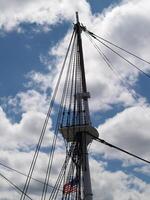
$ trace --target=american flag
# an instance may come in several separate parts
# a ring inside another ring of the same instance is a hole
[[[79,182],[77,178],[72,179],[69,183],[67,183],[65,184],[63,188],[63,192],[64,194],[68,194],[74,192],[78,191],[77,190],[77,186],[78,182]]]

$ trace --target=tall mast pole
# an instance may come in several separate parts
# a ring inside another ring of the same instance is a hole
[[[89,111],[88,98],[90,98],[90,94],[87,90],[85,73],[83,53],[82,44],[81,31],[82,33],[82,27],[79,21],[79,17],[76,11],[76,24],[74,25],[75,39],[75,54],[73,62],[73,67],[71,79],[70,89],[68,85],[68,91],[72,92],[71,93],[70,98],[70,104],[73,97],[74,104],[71,110],[69,106],[67,111],[64,110],[62,119],[66,118],[67,119],[73,119],[71,123],[69,124],[62,121],[60,131],[68,144],[75,144],[75,148],[73,150],[72,159],[72,163],[75,167],[77,182],[78,182],[77,187],[77,193],[76,200],[92,200],[93,198],[91,183],[88,152],[87,150],[88,144],[92,142],[92,137],[89,135],[93,135],[94,137],[98,137],[98,133],[96,129],[92,127],[90,117]],[[64,195],[69,195],[68,196],[68,200],[71,190],[66,194],[64,191]],[[66,184],[64,186],[68,184],[69,179],[67,178]],[[74,176],[73,171],[71,176],[75,177]],[[68,95],[66,91],[66,99]],[[69,172],[67,177],[70,177]]]
[[[76,22],[75,27],[77,35],[77,44],[80,57],[80,65],[81,71],[82,81],[82,85],[84,96],[83,101],[84,99],[84,105],[86,109],[85,108],[86,116],[87,124],[91,124],[90,119],[89,111],[88,98],[90,98],[90,96],[89,92],[87,92],[86,80],[85,75],[84,60],[83,53],[82,42],[81,33],[82,31],[81,26],[79,20],[78,12],[76,12],[76,18],[77,24]]]
[[[81,136],[81,142],[80,140],[81,150],[81,154],[82,152],[81,159],[82,169],[83,187],[83,196],[84,200],[92,200],[93,198],[92,192],[91,181],[89,165],[88,153],[87,149],[88,143],[88,136],[86,132],[83,132]],[[82,32],[81,27],[79,20],[78,12],[76,12],[76,18],[77,24],[76,22],[75,27],[77,35],[77,44],[80,57],[80,63],[82,82],[83,93],[79,96],[82,96],[82,98],[78,100],[81,101],[78,103],[82,104],[82,99],[83,101],[86,117],[86,124],[89,125],[91,124],[89,114],[88,98],[90,97],[88,92],[87,91],[86,80],[85,75],[84,62],[82,45],[81,32]]]
[[[78,45],[80,57],[80,63],[82,76],[82,80],[83,92],[87,92],[87,88],[86,84],[85,73],[84,65],[83,52],[82,45],[81,32],[82,32],[79,20],[78,12],[76,12],[76,18],[77,22],[75,26],[76,26],[77,38],[78,43],[77,41],[77,43]]]

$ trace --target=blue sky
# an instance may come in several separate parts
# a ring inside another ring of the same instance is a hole
[[[38,30],[38,25],[34,25],[26,24],[27,25],[22,25],[23,31],[24,32],[19,34],[14,31],[6,34],[5,35],[5,36],[0,38],[1,46],[1,51],[0,49],[1,55],[1,78],[0,76],[1,82],[1,95],[4,96],[15,95],[18,91],[23,89],[23,84],[25,80],[25,75],[32,70],[42,71],[46,71],[44,66],[40,61],[40,55],[47,56],[47,53],[50,47],[51,47],[63,36],[66,31],[67,27],[67,24],[62,25],[62,24],[53,28],[53,29],[48,32],[44,33],[41,30],[39,33],[33,30],[34,28]],[[8,78],[9,76],[9,80],[8,82]]]
[[[15,31],[12,31],[8,33],[4,33],[4,36],[0,38],[0,59],[1,57],[0,78],[1,96],[15,95],[18,91],[23,89],[23,84],[25,80],[25,75],[32,70],[43,71],[45,70],[43,65],[40,61],[39,56],[41,55],[46,56],[49,49],[62,38],[67,31],[69,25],[70,27],[71,25],[70,21],[69,23],[64,22],[53,26],[50,31],[45,33],[42,31],[36,31],[36,29],[39,29],[37,24],[21,24],[21,28],[23,29],[23,32],[19,34]],[[99,2],[99,0],[93,0],[89,1],[93,14],[99,13],[104,9],[111,5],[119,1],[110,0]],[[9,81],[7,80],[9,76]]]
[[[97,0],[78,0],[73,4],[64,0],[60,3],[59,0],[54,3],[44,0],[44,4],[41,0],[37,3],[16,1],[12,3],[8,0],[4,3],[0,1],[0,11],[4,10],[0,17],[0,122],[0,132],[2,140],[0,144],[1,160],[9,163],[23,171],[28,171],[29,164],[32,157],[32,151],[38,138],[48,105],[50,97],[50,91],[54,89],[55,81],[60,69],[61,64],[69,41],[70,33],[72,31],[75,15],[75,11],[79,9],[80,19],[88,29],[150,61],[149,52],[149,37],[150,30],[149,3],[145,0],[130,0],[132,1],[110,0],[103,1]],[[101,50],[110,58],[116,70],[125,81],[130,84],[130,91],[126,89],[114,75],[106,66],[98,54],[83,34],[83,40],[86,71],[87,83],[91,96],[90,106],[93,125],[99,130],[100,137],[113,144],[121,147],[149,160],[149,146],[150,140],[149,131],[150,125],[149,121],[150,111],[149,105],[150,101],[150,80],[146,77],[123,62],[108,50],[101,46]],[[104,191],[102,198],[104,200],[114,199],[117,200],[147,200],[147,197],[150,193],[150,167],[136,160],[112,150],[98,143],[94,142],[90,149],[91,155],[90,162],[91,160],[92,181],[94,186],[95,199],[98,200],[100,193]],[[150,66],[130,57],[126,55],[134,64],[138,66],[146,72],[150,74]],[[41,163],[47,159],[46,151],[39,160],[41,172],[36,174],[36,178],[41,178],[39,174],[45,174]],[[43,149],[48,147],[48,142],[51,138],[51,118]],[[61,150],[62,144],[59,140],[57,154],[58,160],[63,158]],[[10,173],[9,177],[14,179],[18,185],[22,185],[24,179],[18,180],[17,174],[14,176]],[[0,200],[6,198],[10,199],[4,191],[0,190]],[[9,190],[8,186],[2,181],[0,181],[0,186],[4,187],[5,191]],[[24,166],[22,159],[23,155],[28,165]],[[12,200],[19,198],[13,192]],[[116,194],[122,194],[122,199],[116,197]],[[59,167],[57,159],[54,166]],[[36,199],[38,194],[32,194]],[[111,190],[107,194],[107,187]],[[115,187],[111,186],[114,180]],[[32,134],[33,140],[29,139]],[[5,174],[5,169],[1,169]],[[102,182],[98,182],[101,178]]]

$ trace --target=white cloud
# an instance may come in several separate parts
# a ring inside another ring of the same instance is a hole
[[[103,124],[98,127],[99,135],[99,137],[105,140],[110,143],[128,151],[139,156],[148,160],[149,160],[149,156],[150,146],[149,147],[150,139],[149,131],[150,127],[149,121],[150,115],[150,109],[146,107],[134,107],[126,109],[112,118],[109,119]],[[106,158],[113,159],[120,159],[126,163],[124,164],[134,164],[138,162],[138,160],[130,156],[126,156],[125,154],[99,143],[95,142],[94,142],[92,151],[99,153],[104,154]],[[143,161],[139,161],[140,164]]]
[[[135,168],[135,171],[138,172],[139,172],[149,177],[150,175],[149,171],[150,173],[150,166],[147,165],[145,166]]]
[[[65,18],[65,20],[69,20],[74,18],[75,11],[79,10],[83,17],[86,13],[90,13],[90,8],[88,3],[84,0],[80,0],[72,2],[68,0],[58,0],[54,1],[44,0],[36,0],[38,1],[30,0],[25,1],[13,0],[1,0],[0,3],[0,28],[5,29],[3,30],[9,31],[17,27],[22,23],[34,23],[45,26],[48,25],[56,24],[62,22]]]
[[[4,150],[21,150],[30,151],[30,148],[33,148],[38,141],[43,124],[45,119],[45,115],[41,112],[33,111],[29,111],[25,113],[23,113],[20,122],[16,123],[12,123],[7,117],[2,109],[0,107],[0,122],[1,120],[0,127],[1,140],[0,143],[0,149]],[[49,120],[49,121],[45,135],[44,144],[42,145],[46,146],[51,144],[50,141],[52,140],[53,134],[54,133],[50,132],[51,126],[51,120]]]
[[[34,111],[45,112],[43,113],[47,112],[48,108],[48,104],[50,100],[49,100],[45,94],[41,94],[38,92],[34,90],[29,90],[26,92],[21,92],[17,94],[14,100],[17,102],[19,102],[19,105],[23,112]]]
[[[1,166],[1,163],[5,164],[26,174],[27,174],[33,157],[35,146],[37,144],[42,127],[45,119],[45,115],[41,112],[34,111],[30,111],[23,113],[20,122],[13,124],[7,117],[1,107],[0,110],[0,134],[1,138],[0,143],[0,173],[4,174],[4,175],[20,188],[22,188],[25,181],[25,177],[15,172],[11,172],[11,170],[7,170],[6,168]],[[65,156],[62,143],[62,139],[58,136],[56,152],[54,158],[52,174],[50,184],[54,185],[55,181],[60,169],[60,163],[63,163],[64,157]],[[48,162],[48,154],[43,150],[38,157],[33,176],[36,179],[44,181],[45,175],[46,170]],[[12,190],[12,188],[1,176],[0,181],[0,198],[5,199],[18,199],[19,197],[15,190]],[[48,147],[50,148],[54,134],[50,131],[52,127],[51,126],[51,119],[49,122],[42,145],[42,147],[47,148],[47,153],[48,151]],[[38,198],[41,193],[42,188],[41,184],[31,180],[31,186],[29,192],[34,198]]]
[[[130,176],[120,171],[115,172],[111,172],[104,169],[102,165],[95,160],[91,160],[91,167],[93,188],[94,198],[98,200],[100,198],[103,200],[113,200],[111,199],[120,200],[132,200],[147,199],[147,195],[149,195],[150,191],[149,185],[147,184],[146,184],[136,177]]]

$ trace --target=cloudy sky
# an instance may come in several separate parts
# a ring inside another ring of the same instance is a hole
[[[81,22],[91,31],[149,61],[150,61],[150,36],[150,2],[147,0],[78,0],[74,1],[66,0],[28,0],[24,1],[14,0],[0,0],[0,162],[23,172],[27,173],[31,162],[35,146],[38,140],[53,89],[64,57],[75,20],[75,11],[79,12]],[[150,109],[149,105],[150,101],[150,80],[134,68],[125,62],[105,47],[97,43],[101,49],[111,61],[116,73],[112,72],[103,61],[100,56],[84,33],[83,34],[83,46],[85,61],[85,67],[88,89],[91,94],[90,105],[91,116],[93,125],[98,129],[100,137],[113,144],[129,151],[150,161]],[[147,200],[150,195],[150,166],[138,160],[106,147],[99,143],[93,142],[89,151],[94,200]],[[0,200],[15,200],[20,199],[20,195],[0,176]],[[53,173],[50,184],[54,184],[54,180],[60,168],[60,163],[64,158],[64,153],[63,149],[64,143],[59,139],[57,145]],[[42,150],[38,159],[35,172],[33,177],[43,180],[46,165],[48,158],[46,151]],[[13,183],[22,188],[26,178],[1,166],[0,167],[0,172],[10,179]],[[150,65],[147,64],[127,54],[120,51],[120,53],[145,72],[150,74]],[[43,149],[48,147],[51,143],[53,134],[52,125],[53,119],[50,119],[43,143]],[[41,185],[33,180],[29,189],[30,195],[34,199],[40,199]]]

